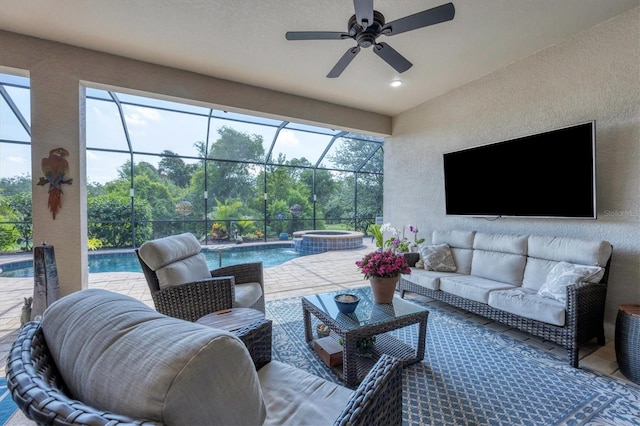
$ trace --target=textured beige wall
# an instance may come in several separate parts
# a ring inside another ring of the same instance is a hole
[[[87,287],[88,282],[86,192],[86,161],[84,131],[84,121],[77,111],[84,111],[84,92],[76,79],[47,70],[42,75],[36,71],[31,74],[32,193],[34,246],[45,242],[54,246],[62,295]],[[48,207],[48,186],[37,186],[38,178],[43,175],[41,168],[41,159],[49,156],[49,150],[62,147],[69,151],[69,172],[67,176],[72,179],[72,185],[63,185],[62,206],[54,221]],[[54,74],[57,78],[49,78]]]
[[[572,38],[457,89],[394,118],[393,135],[385,141],[384,221],[396,225],[417,224],[421,230],[446,229],[470,229],[488,232],[551,235],[611,241],[614,249],[607,301],[606,318],[607,335],[611,338],[618,304],[640,302],[640,8],[635,8]],[[596,119],[598,220],[528,219],[491,219],[448,217],[444,214],[443,153],[584,122]]]
[[[214,78],[30,37],[0,30],[0,71],[16,73],[30,77],[31,95],[33,204],[34,243],[39,244],[45,241],[55,247],[61,290],[64,295],[87,287],[88,278],[87,261],[86,173],[84,99],[84,87],[89,86],[135,93],[153,93],[170,100],[183,99],[195,104],[240,112],[257,113],[264,116],[310,124],[328,125],[338,129],[385,136],[391,133],[391,117]],[[64,187],[62,210],[54,221],[47,208],[48,188],[35,185],[41,175],[41,159],[48,156],[50,150],[58,147],[66,148],[69,152],[69,174],[74,184]]]

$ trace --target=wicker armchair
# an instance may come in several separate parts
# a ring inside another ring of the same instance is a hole
[[[263,267],[261,262],[239,264],[206,271],[206,261],[203,273],[206,277],[181,281],[175,278],[175,273],[164,280],[178,280],[179,284],[167,286],[162,284],[159,274],[161,270],[186,260],[202,262],[199,243],[192,234],[182,234],[148,242],[142,245],[136,252],[152,296],[156,309],[166,315],[187,320],[193,322],[205,315],[217,311],[234,307],[246,307],[255,309],[265,312]],[[178,249],[186,244],[190,245],[190,250],[178,250],[175,261],[171,263],[164,259],[151,265],[148,254],[146,260],[141,252],[157,243],[164,244],[165,249],[175,243]],[[259,293],[258,297],[251,297],[248,303],[240,296],[248,293],[253,294]],[[191,263],[185,267],[190,270],[196,269]]]
[[[105,425],[114,426],[127,424],[150,425],[157,423],[95,408],[81,401],[83,395],[71,395],[56,364],[53,347],[66,337],[54,335],[52,339],[46,339],[40,322],[33,321],[25,324],[11,348],[6,367],[7,385],[13,399],[27,417],[40,425]],[[402,362],[387,355],[383,355],[355,391],[345,394],[344,407],[334,422],[334,425],[366,425],[373,424],[400,425],[402,418]],[[276,372],[296,374],[297,368],[273,361],[257,369],[257,375],[263,369],[274,367]],[[304,399],[303,404],[321,405],[313,409],[322,411],[326,402],[321,395],[317,401],[311,396]],[[123,330],[105,330],[109,333],[122,337]],[[64,306],[65,312],[72,311],[77,304],[77,298],[72,306]],[[262,392],[279,392],[267,385]],[[116,315],[120,315],[132,306],[126,306]],[[172,340],[174,336],[163,335],[162,339]],[[78,365],[73,368],[92,368],[86,365]],[[211,391],[198,388],[199,394]],[[70,333],[81,331],[74,326]],[[316,378],[320,389],[323,385],[319,385],[322,379]],[[228,383],[223,386],[234,386],[234,383]],[[214,382],[207,382],[214,386],[219,385]],[[110,318],[105,318],[103,322],[108,322]],[[206,362],[216,362],[215,358]],[[179,417],[173,421],[180,423]],[[102,353],[102,357],[111,355]],[[164,423],[171,424],[165,418]],[[300,392],[307,392],[306,388]]]
[[[40,322],[33,321],[24,325],[12,347],[7,361],[6,370],[7,385],[12,397],[25,416],[39,425],[54,425],[58,426],[75,425],[130,425],[134,424],[148,426],[156,424],[135,419],[119,414],[99,410],[72,398],[53,360],[49,349],[43,335]]]

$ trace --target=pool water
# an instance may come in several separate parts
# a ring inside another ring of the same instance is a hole
[[[231,249],[222,251],[222,261],[221,265],[218,251],[208,250],[203,250],[209,269],[214,269],[219,267],[243,263],[262,261],[265,268],[279,265],[287,261],[304,255],[289,247],[266,247],[244,247],[240,250]],[[142,272],[139,262],[135,253],[131,252],[90,254],[88,259],[89,273],[112,272]],[[32,260],[15,265],[9,264],[0,266],[3,271],[0,277],[33,277],[33,271]]]

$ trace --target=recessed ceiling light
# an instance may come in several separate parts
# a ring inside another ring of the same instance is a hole
[[[403,81],[399,80],[396,79],[396,80],[391,81],[390,84],[391,87],[398,87],[402,85],[403,83]]]

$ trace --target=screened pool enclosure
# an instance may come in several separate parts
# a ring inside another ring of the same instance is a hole
[[[86,92],[86,132],[87,200],[89,248],[115,248],[136,247],[146,240],[181,232],[192,232],[205,244],[288,239],[295,231],[310,229],[342,229],[363,231],[382,214],[383,139],[331,129],[247,115],[189,104],[87,87]],[[29,78],[0,73],[0,252],[12,252],[31,249],[31,156]]]

